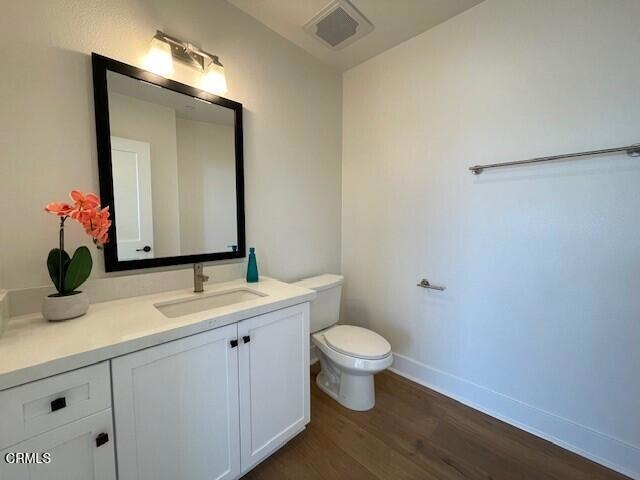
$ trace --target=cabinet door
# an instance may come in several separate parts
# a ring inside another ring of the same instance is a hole
[[[238,324],[240,377],[242,472],[246,472],[303,429],[309,420],[309,304],[305,303],[242,321]]]
[[[111,408],[104,411],[55,429],[0,452],[0,480],[116,480],[116,471],[114,453]],[[50,463],[7,463],[6,458],[15,458],[16,453],[36,453],[40,461],[44,460],[43,453],[50,454]]]
[[[117,447],[119,478],[125,480],[173,480],[180,479],[199,480],[230,479],[238,476],[240,468],[239,443],[238,366],[238,348],[230,346],[230,340],[237,340],[237,326],[234,324],[137,352],[112,360],[113,392],[115,427],[118,434]]]

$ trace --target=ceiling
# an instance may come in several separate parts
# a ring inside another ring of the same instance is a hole
[[[373,24],[375,30],[341,50],[335,51],[329,48],[303,30],[303,26],[333,0],[227,0],[232,4],[321,60],[341,71],[346,70],[388,49],[441,23],[482,2],[484,0],[351,0],[352,4]]]

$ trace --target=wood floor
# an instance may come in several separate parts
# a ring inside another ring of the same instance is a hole
[[[376,376],[376,407],[368,412],[353,412],[342,407],[319,390],[314,383],[318,368],[314,365],[311,378],[311,422],[303,432],[243,478],[249,480],[283,480],[446,479],[521,479],[602,480],[627,478],[561,448],[389,372],[384,372]]]

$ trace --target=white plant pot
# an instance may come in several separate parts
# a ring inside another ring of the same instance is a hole
[[[79,317],[85,314],[89,307],[89,298],[83,291],[73,295],[54,297],[45,297],[42,306],[42,314],[44,318],[50,321],[60,321]]]

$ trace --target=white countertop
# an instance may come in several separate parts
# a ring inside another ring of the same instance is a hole
[[[249,301],[225,306],[176,318],[168,318],[155,308],[154,304],[200,295],[186,289],[93,304],[85,316],[61,322],[46,322],[39,313],[11,318],[0,340],[0,390],[92,364],[155,345],[240,321],[254,316],[312,300],[316,297],[315,291],[263,277],[260,282],[248,284],[243,280],[237,280],[205,286],[205,294],[241,287],[245,287],[267,295]]]

